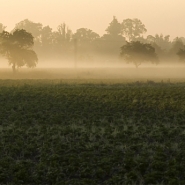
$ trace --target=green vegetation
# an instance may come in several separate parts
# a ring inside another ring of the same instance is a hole
[[[1,104],[0,109],[0,180],[1,184],[64,184],[68,185],[99,184],[103,185],[124,184],[185,184],[185,133],[184,129],[185,117],[185,83],[179,83],[174,84],[168,83],[155,83],[151,81],[147,83],[113,84],[68,83],[64,81],[56,80],[51,81],[47,80],[0,80],[0,100]]]
[[[26,65],[26,66],[31,68],[36,67],[36,65],[38,61],[37,55],[32,49],[34,43],[32,34],[27,32],[24,30],[23,29],[21,30],[16,29],[13,33],[11,33],[4,31],[1,33],[0,34],[0,54],[6,58],[8,59],[9,65],[12,65],[13,72],[16,72],[17,69],[21,67]]]

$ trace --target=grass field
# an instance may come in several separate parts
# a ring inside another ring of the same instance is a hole
[[[122,80],[83,80],[79,81],[70,79],[66,80],[31,80],[27,79],[12,80],[0,80],[0,175],[0,184],[40,184],[46,185],[47,184],[96,185],[165,184],[185,184],[185,83],[180,83],[160,82],[156,83],[152,81],[131,83],[122,83]]]

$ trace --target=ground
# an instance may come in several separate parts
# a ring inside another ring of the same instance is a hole
[[[185,85],[182,78],[148,78],[133,78],[134,75],[154,75],[157,73],[141,73],[147,71],[146,69],[136,70],[117,69],[116,72],[110,69],[89,70],[79,69],[75,70],[69,69],[46,71],[37,69],[33,71],[20,71],[14,77],[10,70],[1,72],[0,76],[6,78],[0,80],[0,169],[0,183],[5,184],[70,184],[79,185],[93,184],[97,185],[130,184],[185,184],[185,134],[184,130],[185,116]],[[180,68],[176,76],[183,77],[183,72]],[[116,76],[123,71],[123,78]],[[132,77],[124,78],[125,74],[130,74]],[[164,75],[162,70],[159,74]]]

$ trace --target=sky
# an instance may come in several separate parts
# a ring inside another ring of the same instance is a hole
[[[92,30],[100,35],[106,34],[105,30],[109,24],[112,20],[114,15],[121,23],[124,19],[131,18],[136,18],[140,19],[145,26],[147,30],[146,35],[153,35],[157,34],[170,35],[171,40],[176,37],[185,37],[185,13],[184,9],[185,5],[185,0],[0,0],[0,23],[3,23],[3,25],[7,26],[7,31],[10,31],[14,28],[15,24],[25,19],[28,19],[32,21],[38,23],[42,23],[44,27],[48,25],[56,30],[57,26],[64,22],[67,24],[70,29],[74,32],[80,28],[87,28]]]

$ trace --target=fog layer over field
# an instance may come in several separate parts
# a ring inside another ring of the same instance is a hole
[[[173,61],[173,63],[164,62],[157,65],[148,63],[147,64],[143,63],[137,69],[132,63],[128,64],[118,59],[113,59],[90,61],[76,61],[76,69],[74,60],[62,61],[39,61],[37,67],[32,69],[24,67],[18,69],[17,73],[13,74],[11,66],[8,65],[6,60],[1,59],[0,62],[1,63],[0,76],[1,79],[45,79],[79,79],[83,80],[88,79],[98,79],[102,80],[105,79],[109,80],[114,79],[138,81],[145,81],[150,80],[159,81],[163,80],[170,81],[168,80],[175,81],[185,81],[185,64],[178,61],[176,66]]]

